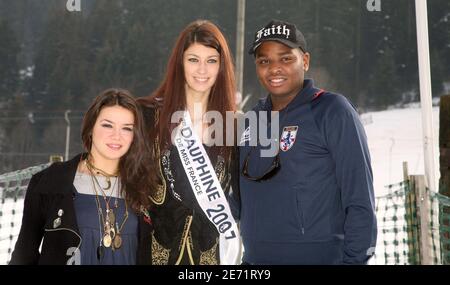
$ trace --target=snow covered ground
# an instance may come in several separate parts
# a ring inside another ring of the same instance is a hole
[[[381,196],[387,193],[385,186],[403,181],[403,161],[408,162],[409,175],[424,175],[424,157],[422,127],[422,116],[420,108],[410,108],[408,109],[399,109],[368,113],[362,116],[363,120],[369,120],[373,123],[366,124],[365,128],[368,139],[369,148],[371,155],[374,178],[375,196]],[[439,107],[433,108],[433,128],[435,136],[436,164],[437,172],[439,169]]]
[[[422,123],[422,112],[419,106],[405,109],[398,109],[369,113],[362,115],[362,120],[368,122],[365,126],[366,133],[368,138],[369,149],[371,154],[374,180],[375,195],[378,197],[387,194],[389,190],[385,187],[391,184],[395,184],[403,181],[403,163],[405,160],[408,164],[408,170],[410,175],[424,175],[424,157]],[[398,234],[388,233],[382,233],[383,228],[379,228],[376,250],[376,258],[372,258],[368,263],[372,265],[377,264],[385,264],[384,251],[390,254],[389,264],[393,263],[392,254],[395,252],[399,253],[399,264],[408,263],[400,252],[407,251],[406,244],[400,243],[396,246],[391,242],[395,240],[401,240],[406,237],[402,230]],[[439,171],[439,107],[433,108],[433,125],[434,137],[436,170]],[[400,219],[391,226],[401,229],[404,225],[403,213],[404,209],[400,206],[396,211],[396,216]],[[387,226],[392,224],[386,223],[381,223],[380,220],[384,214],[391,216],[395,214],[392,209],[388,209],[386,213],[378,213],[379,225]],[[388,200],[381,199],[381,203],[386,203]],[[379,207],[383,212],[384,204]],[[400,201],[389,201],[397,203]],[[388,245],[383,244],[387,241]]]

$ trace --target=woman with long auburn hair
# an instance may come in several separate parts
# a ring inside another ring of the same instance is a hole
[[[32,177],[26,193],[23,218],[20,232],[10,264],[126,265],[141,264],[148,264],[150,258],[149,237],[152,228],[147,209],[151,208],[152,203],[148,196],[149,187],[154,184],[155,177],[147,174],[156,172],[150,160],[148,145],[145,140],[144,123],[141,108],[129,92],[121,89],[108,89],[97,96],[84,116],[81,133],[82,141],[86,152],[78,155],[66,162],[55,163]]]
[[[153,224],[152,243],[152,264],[239,264],[240,252],[240,237],[236,224],[238,209],[238,168],[235,145],[227,146],[226,141],[235,141],[234,131],[227,133],[227,125],[235,123],[226,121],[226,112],[235,112],[235,79],[231,53],[224,36],[216,25],[207,20],[198,20],[189,24],[180,34],[174,46],[168,62],[166,74],[160,86],[150,96],[139,99],[143,107],[149,141],[154,142],[153,147],[154,160],[159,164],[159,182],[151,198],[155,206],[149,211]],[[207,116],[213,113],[222,118],[208,121]],[[220,126],[213,132],[207,131],[215,122]]]

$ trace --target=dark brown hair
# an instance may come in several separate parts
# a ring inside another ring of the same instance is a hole
[[[109,89],[104,91],[99,95],[95,99],[84,116],[81,132],[82,142],[87,152],[91,152],[92,142],[92,132],[95,124],[100,113],[103,108],[113,106],[120,106],[130,111],[134,115],[133,140],[127,153],[119,159],[119,171],[122,187],[121,191],[129,205],[138,213],[141,206],[147,208],[151,206],[151,202],[148,196],[151,185],[155,185],[154,177],[155,168],[150,157],[150,151],[145,141],[146,139],[142,112],[134,97],[126,90],[119,89]]]
[[[164,103],[159,115],[159,123],[155,131],[151,136],[158,135],[162,148],[167,147],[171,142],[171,138],[170,134],[177,124],[171,124],[171,117],[174,112],[186,109],[186,101],[185,82],[183,58],[184,53],[192,44],[196,43],[216,49],[220,55],[220,67],[216,81],[211,90],[207,107],[207,111],[215,110],[221,113],[226,123],[226,111],[235,111],[235,99],[236,87],[234,69],[232,56],[225,38],[217,26],[211,22],[206,20],[198,20],[189,24],[180,34],[176,42],[169,59],[165,76],[161,84],[152,94],[141,101],[144,105],[154,105],[156,98],[162,98]],[[220,153],[226,158],[230,153],[229,148],[224,147],[215,147],[215,152]],[[224,144],[226,137],[225,131],[226,127],[224,124]]]

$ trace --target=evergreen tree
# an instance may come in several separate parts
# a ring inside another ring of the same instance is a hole
[[[19,69],[17,60],[17,56],[20,50],[14,33],[10,27],[8,23],[0,18],[0,64],[0,103],[5,102],[12,98],[17,89],[19,80],[18,73],[19,75]]]
[[[30,92],[33,96],[33,102],[38,103],[37,106],[45,110],[66,109],[78,105],[79,99],[83,97],[87,89],[89,82],[91,68],[89,68],[88,55],[83,22],[83,18],[76,14],[68,12],[62,9],[55,9],[52,12],[46,25],[46,30],[39,44],[39,50],[35,59],[35,69]]]
[[[397,75],[394,54],[394,52],[388,47],[381,50],[377,58],[376,64],[368,84],[370,100],[373,104],[380,107],[385,108],[391,105],[400,101],[401,99],[398,95],[399,89],[398,85],[392,83],[394,82],[398,82],[398,77]]]
[[[430,59],[431,65],[431,69],[432,91],[432,95],[435,97],[442,95],[443,91],[443,84],[446,80],[450,81],[450,78],[446,77],[445,68],[443,64],[442,57],[438,49],[433,49],[431,53]]]
[[[443,83],[450,83],[450,76],[449,78],[450,71],[450,2],[446,0],[437,0],[432,2],[432,5],[429,4],[429,24],[431,59],[431,67],[433,91],[433,96],[438,96],[443,95]]]

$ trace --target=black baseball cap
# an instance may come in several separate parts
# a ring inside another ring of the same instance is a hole
[[[281,43],[291,48],[300,48],[303,52],[307,52],[307,46],[306,41],[303,35],[299,29],[293,24],[288,22],[277,20],[272,20],[265,26],[260,29],[255,33],[255,37],[248,54],[255,54],[258,47],[265,41],[276,41]]]

